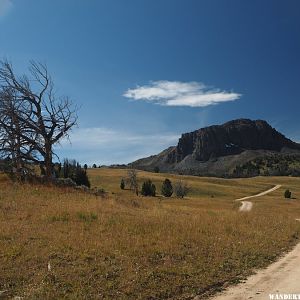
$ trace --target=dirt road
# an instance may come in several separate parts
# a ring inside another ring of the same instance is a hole
[[[266,269],[258,271],[255,275],[249,277],[245,282],[230,288],[229,289],[213,298],[213,300],[247,300],[245,299],[264,300],[271,299],[269,295],[272,294],[300,294],[300,244],[298,244],[292,251],[276,262],[272,264]],[[281,298],[284,299],[294,299],[292,298]]]
[[[300,242],[293,250],[265,269],[258,271],[255,275],[251,276],[244,282],[230,288],[214,297],[213,300],[242,300],[251,299],[256,300],[279,299],[300,299]],[[238,199],[235,201],[241,201],[242,205],[240,208],[241,211],[249,211],[252,207],[252,202],[248,201],[242,201],[251,198],[262,196],[276,190],[282,186],[277,184],[275,187],[259,194]],[[283,298],[285,297],[289,297],[290,294],[297,294],[297,298]],[[275,298],[277,297],[284,297],[282,298]]]
[[[239,207],[239,211],[250,211],[252,209],[253,205],[253,203],[249,201],[242,201],[242,205]]]
[[[242,205],[239,209],[239,211],[245,212],[246,211],[250,211],[252,209],[253,205],[253,203],[249,201],[242,201],[245,200],[257,197],[263,196],[276,190],[280,188],[281,186],[282,185],[277,185],[272,188],[258,194],[237,199],[234,201],[241,201]]]

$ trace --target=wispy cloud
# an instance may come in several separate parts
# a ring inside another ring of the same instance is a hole
[[[10,10],[13,6],[13,4],[11,0],[0,0],[0,17],[2,17],[6,15]]]
[[[149,85],[139,86],[133,89],[129,89],[122,95],[125,97],[136,100],[147,101],[166,106],[180,106],[199,107],[203,107],[229,101],[233,101],[239,99],[242,95],[238,93],[223,91],[219,89],[209,87],[202,83],[198,82],[189,82],[167,81],[153,81],[148,84]]]
[[[95,128],[83,128],[75,130],[70,136],[71,145],[69,141],[65,140],[61,143],[61,147],[57,147],[57,151],[60,157],[68,157],[77,159],[81,162],[90,164],[94,163],[101,164],[128,163],[140,158],[154,154],[155,154],[172,145],[176,144],[180,135],[171,133],[143,134],[138,134],[130,132],[120,131],[101,127]]]

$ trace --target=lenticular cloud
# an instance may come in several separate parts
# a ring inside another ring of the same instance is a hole
[[[223,90],[208,87],[202,83],[198,82],[189,82],[167,81],[153,81],[148,84],[149,85],[139,86],[133,89],[128,89],[122,96],[135,100],[146,101],[165,106],[180,106],[199,107],[203,107],[229,101],[234,101],[240,98],[241,94],[232,92],[222,91]]]

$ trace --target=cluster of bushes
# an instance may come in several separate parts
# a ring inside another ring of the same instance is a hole
[[[188,194],[189,190],[189,189],[187,185],[184,181],[180,180],[176,182],[173,186],[171,181],[167,178],[166,178],[162,184],[161,190],[161,194],[165,197],[170,197],[174,194],[178,197],[183,198]],[[156,195],[156,187],[154,183],[149,179],[145,181],[142,183],[141,194],[144,196],[151,196],[155,197]],[[123,178],[122,178],[120,183],[120,187],[123,191],[125,188],[126,182],[127,181]],[[132,180],[132,176],[131,175],[131,180],[126,180],[130,183]],[[135,181],[136,179],[136,173],[135,175]],[[137,185],[136,183],[135,188]],[[132,189],[131,186],[130,189]]]
[[[245,164],[236,166],[234,170],[232,172],[232,177],[252,177],[260,175],[260,169],[258,165],[253,161],[250,161],[246,163]]]
[[[15,166],[15,161],[9,157],[7,157],[3,159],[0,159],[0,172],[3,172],[7,174],[13,181],[17,180],[21,182],[28,182],[32,181],[33,178],[36,177],[35,169],[35,164],[31,163],[24,164],[18,171],[16,167]]]
[[[94,165],[93,163],[92,168],[101,168],[100,164],[98,167],[95,163]]]
[[[70,186],[71,186],[70,180],[74,182],[76,186],[80,186],[82,185],[87,187],[90,188],[90,183],[86,170],[86,168],[82,168],[80,164],[75,160],[64,159],[64,160],[63,164],[58,164],[55,169],[56,177],[60,179],[61,179],[65,179],[66,183]],[[61,184],[64,185],[64,184],[63,180],[61,180]]]

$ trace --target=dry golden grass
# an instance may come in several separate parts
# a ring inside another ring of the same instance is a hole
[[[0,176],[0,291],[7,290],[3,295],[9,299],[13,296],[21,296],[29,299],[189,299],[198,294],[205,296],[228,282],[234,282],[250,273],[254,268],[265,266],[272,260],[297,242],[300,232],[300,223],[294,220],[300,217],[300,178],[275,177],[227,180],[212,178],[183,177],[192,189],[190,196],[183,200],[174,198],[166,199],[159,196],[155,198],[137,197],[129,190],[121,191],[119,187],[121,177],[126,175],[126,170],[90,169],[89,174],[93,185],[103,188],[109,192],[108,196],[103,198],[70,190],[51,187],[12,184],[4,176]],[[253,199],[254,205],[253,211],[246,213],[238,213],[238,205],[233,199],[259,192],[275,184],[283,184],[283,188],[263,197]],[[152,178],[160,191],[160,185],[166,175],[143,172],[138,172],[141,182],[146,178]],[[296,199],[290,200],[283,199],[284,188],[289,188]],[[172,181],[179,176],[168,175]]]

